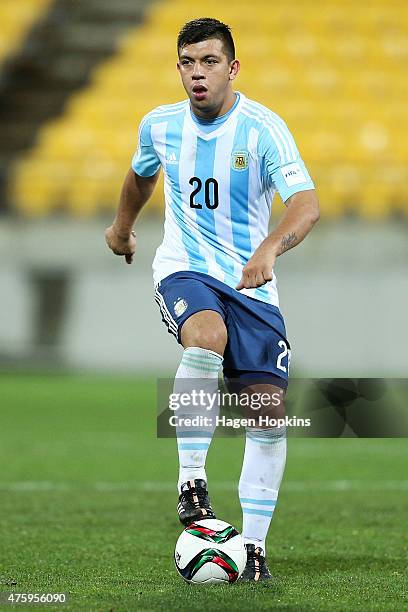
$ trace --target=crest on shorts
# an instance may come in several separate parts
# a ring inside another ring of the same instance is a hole
[[[246,170],[248,167],[248,153],[245,151],[236,151],[232,153],[231,161],[231,165],[233,170],[242,171]]]
[[[176,316],[178,317],[182,315],[186,310],[188,306],[188,303],[182,298],[178,298],[176,302],[174,304],[174,311]]]

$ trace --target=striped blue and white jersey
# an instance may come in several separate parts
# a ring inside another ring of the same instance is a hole
[[[189,100],[175,104],[159,106],[144,117],[140,125],[138,149],[132,160],[132,168],[139,176],[153,176],[162,165],[164,174],[165,214],[164,238],[153,261],[153,276],[155,284],[174,272],[188,270],[207,274],[235,288],[241,277],[242,270],[255,250],[268,234],[268,227],[273,197],[277,189],[284,202],[297,191],[315,189],[292,136],[283,120],[264,106],[238,94],[240,99],[225,120],[208,133],[193,118]],[[259,300],[279,306],[275,274],[273,280],[258,289],[242,289],[242,293]]]

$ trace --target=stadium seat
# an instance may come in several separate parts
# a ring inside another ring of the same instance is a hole
[[[382,218],[396,211],[406,214],[406,174],[403,168],[408,167],[408,143],[404,136],[408,121],[406,68],[408,56],[408,5],[402,0],[375,0],[369,5],[357,5],[349,0],[331,0],[323,4],[299,0],[271,4],[268,0],[239,1],[226,5],[208,0],[204,11],[232,24],[242,68],[236,88],[265,104],[283,117],[292,131],[319,190],[323,218],[334,218],[351,212],[372,219]],[[62,207],[76,215],[85,215],[116,207],[121,183],[136,146],[138,124],[145,113],[160,104],[175,102],[186,97],[175,70],[175,41],[179,26],[198,15],[188,0],[168,0],[151,4],[146,20],[140,28],[132,28],[121,40],[117,54],[102,64],[94,73],[90,85],[72,97],[62,117],[45,127],[35,146],[16,169],[11,187],[17,208],[28,212],[24,197],[29,195],[29,182],[37,193],[28,208],[40,215]],[[58,188],[52,188],[54,175],[35,171],[40,161],[47,166],[55,160],[66,165],[66,171],[58,179]],[[149,210],[162,211],[164,198],[156,188]]]
[[[51,0],[17,0],[1,0],[0,5],[0,22],[1,26],[0,45],[0,64],[16,50],[35,21],[41,17],[51,3]]]

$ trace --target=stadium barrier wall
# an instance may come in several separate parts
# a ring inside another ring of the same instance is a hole
[[[154,299],[150,264],[162,236],[162,224],[149,219],[142,220],[137,227],[138,245],[134,264],[129,266],[109,252],[104,243],[103,231],[108,222],[54,220],[46,222],[4,220],[0,224],[0,276],[1,296],[0,339],[0,368],[56,365],[75,369],[155,373],[159,375],[175,372],[181,350],[164,326]],[[278,259],[276,269],[281,306],[286,322],[288,337],[293,349],[292,373],[301,376],[406,376],[408,333],[406,318],[408,283],[406,268],[408,250],[405,225],[396,223],[381,224],[344,220],[335,224],[319,223],[302,244]]]

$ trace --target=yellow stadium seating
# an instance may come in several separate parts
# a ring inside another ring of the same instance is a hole
[[[18,48],[27,32],[31,26],[46,10],[51,3],[51,0],[1,0],[0,5],[0,63]]]
[[[320,198],[323,219],[352,213],[376,220],[396,211],[407,213],[408,155],[407,124],[408,4],[403,0],[374,0],[360,4],[347,0],[327,0],[323,3],[298,0],[292,2],[257,0],[221,4],[213,0],[197,11],[188,0],[168,0],[151,4],[144,25],[130,30],[122,39],[118,53],[95,71],[90,86],[72,97],[63,116],[45,126],[34,148],[16,165],[11,191],[18,210],[33,214],[44,214],[62,207],[76,215],[88,215],[116,207],[122,181],[136,146],[138,124],[144,114],[156,106],[186,98],[176,71],[176,37],[181,24],[203,13],[214,16],[232,25],[242,69],[237,82],[237,89],[265,104],[286,120],[316,183]],[[162,211],[163,201],[160,183],[148,208]]]

